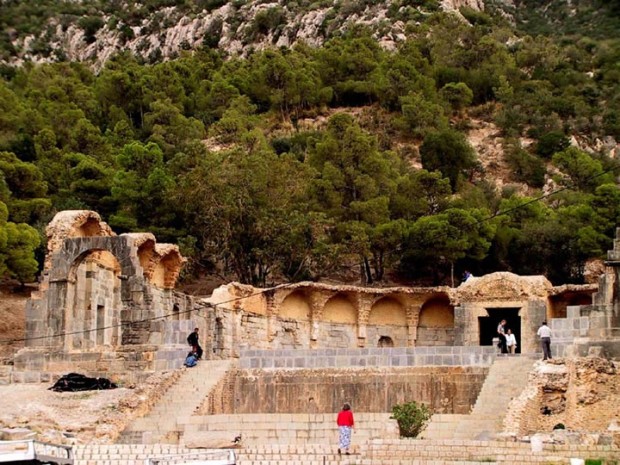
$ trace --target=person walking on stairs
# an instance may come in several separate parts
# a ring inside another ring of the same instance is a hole
[[[552,359],[550,347],[551,331],[547,325],[547,321],[543,321],[541,327],[538,329],[537,334],[541,339],[541,343],[543,351],[543,361],[545,360]]]
[[[339,428],[339,443],[338,454],[340,455],[343,450],[346,455],[350,454],[351,435],[354,424],[354,418],[349,404],[345,403],[342,408],[337,417],[337,424]]]

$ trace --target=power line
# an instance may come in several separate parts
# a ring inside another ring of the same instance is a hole
[[[125,327],[157,320],[163,320],[167,318],[183,314],[188,314],[198,310],[194,308],[186,311],[169,313],[161,316],[123,322],[113,325],[70,332],[64,332],[47,336],[40,336],[28,338],[20,338],[0,340],[0,345],[5,345],[29,341],[55,338],[88,333],[121,327]],[[501,211],[477,221],[477,225],[491,220],[499,216],[502,216],[567,190],[574,188],[575,184],[573,183],[544,194],[511,208]],[[235,310],[221,305],[243,300],[278,289],[289,287],[295,284],[294,282],[285,283],[244,296],[238,297],[216,304],[208,304],[208,307],[215,309],[219,307],[228,310]],[[601,172],[584,179],[584,181],[590,181],[620,168],[620,163]],[[385,254],[390,254],[399,250],[399,247],[385,252]],[[353,268],[363,265],[358,264],[349,266],[346,268]],[[372,257],[368,261],[375,261]]]
[[[61,337],[83,334],[110,329],[125,327],[158,320],[164,320],[170,317],[175,317],[182,314],[188,314],[199,310],[197,307],[192,309],[165,314],[160,316],[122,322],[117,324],[94,328],[68,332],[62,332],[57,334],[25,338],[5,339],[0,341],[0,345],[7,345],[19,342],[23,342],[46,339],[51,339]],[[289,287],[295,284],[291,282],[278,285],[267,289],[263,289],[248,295],[234,298],[215,304],[209,302],[206,306],[214,309],[221,308],[221,309],[233,311],[233,308],[223,307],[226,304],[243,300],[259,295],[274,291],[274,290]]]

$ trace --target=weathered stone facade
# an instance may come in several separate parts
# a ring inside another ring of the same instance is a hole
[[[181,366],[187,347],[184,339],[194,326],[200,327],[206,358],[238,357],[243,349],[345,349],[399,347],[490,346],[499,320],[505,318],[517,336],[519,352],[536,352],[540,350],[535,330],[545,318],[558,325],[571,326],[564,345],[570,344],[587,330],[591,338],[593,329],[617,327],[617,266],[602,279],[595,306],[582,306],[591,302],[597,285],[553,286],[542,276],[518,276],[504,271],[469,279],[458,287],[410,287],[376,288],[303,282],[263,290],[235,283],[218,288],[210,298],[201,300],[173,291],[183,260],[175,245],[158,243],[150,233],[115,234],[97,213],[89,211],[66,211],[58,214],[47,228],[48,250],[40,289],[27,304],[26,347],[16,356],[14,380],[46,379],[52,373],[80,370],[92,374],[127,376],[127,369],[136,369],[133,374]],[[610,260],[620,263],[617,247],[610,254]]]
[[[158,244],[152,234],[124,234],[117,236],[94,211],[66,211],[58,214],[47,228],[48,250],[43,277],[39,292],[33,295],[26,308],[26,347],[15,356],[14,381],[45,379],[49,374],[80,370],[104,376],[128,379],[146,372],[180,366],[187,349],[186,336],[196,326],[205,328],[204,317],[196,313],[192,297],[173,291],[183,260],[177,247],[169,244]]]
[[[536,332],[542,321],[566,314],[566,308],[579,303],[590,301],[597,285],[568,285],[555,287],[543,276],[520,276],[506,272],[498,272],[478,278],[471,278],[457,288],[431,287],[366,288],[354,286],[341,286],[304,282],[263,290],[235,283],[219,288],[203,303],[214,307],[213,319],[210,323],[213,337],[212,352],[221,357],[239,356],[239,351],[245,348],[266,349],[297,349],[444,346],[462,345],[467,346],[491,345],[499,321],[505,317],[517,335],[519,351],[534,352],[540,350]]]

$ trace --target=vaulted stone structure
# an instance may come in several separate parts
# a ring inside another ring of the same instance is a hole
[[[176,245],[158,244],[152,234],[115,234],[96,212],[88,211],[65,211],[58,214],[47,227],[48,249],[40,291],[31,297],[26,310],[26,348],[15,357],[15,368],[26,377],[35,375],[36,371],[56,372],[81,370],[108,376],[115,375],[126,379],[136,367],[138,373],[180,366],[187,349],[185,337],[203,318],[195,311],[192,298],[173,291],[183,260]]]
[[[308,349],[329,348],[346,349],[379,347],[462,346],[491,345],[500,319],[505,319],[517,337],[520,351],[533,352],[540,350],[536,332],[542,321],[564,313],[573,302],[590,302],[597,285],[577,285],[553,286],[544,276],[520,276],[506,272],[497,272],[478,278],[471,278],[457,288],[441,287],[419,287],[369,288],[306,282],[281,286],[262,293],[260,289],[234,283],[218,288],[205,303],[214,306],[213,314],[217,320],[218,344],[212,351],[223,357],[236,356],[240,348],[267,349]]]
[[[237,357],[243,349],[273,350],[306,349],[354,349],[450,346],[491,346],[499,320],[505,319],[517,337],[519,351],[536,352],[540,350],[536,330],[544,319],[551,320],[559,352],[585,353],[593,346],[603,346],[608,353],[615,353],[609,338],[617,337],[619,307],[618,300],[619,238],[609,256],[607,272],[598,285],[576,285],[554,286],[543,276],[519,276],[505,271],[471,278],[459,286],[374,288],[306,282],[282,285],[271,289],[259,289],[235,283],[220,287],[208,299],[196,299],[173,290],[184,260],[175,245],[158,243],[151,233],[115,234],[96,212],[79,210],[60,212],[47,227],[48,251],[40,289],[27,304],[26,347],[15,356],[14,381],[38,381],[70,370],[119,379],[136,379],[156,370],[175,368],[182,364],[187,350],[186,336],[195,327],[199,327],[206,358]]]

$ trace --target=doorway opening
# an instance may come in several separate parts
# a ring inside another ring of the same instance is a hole
[[[520,308],[486,308],[488,316],[478,317],[479,323],[479,342],[481,346],[488,346],[493,344],[493,340],[497,335],[497,327],[502,319],[506,320],[505,330],[510,329],[515,336],[517,343],[516,353],[521,353],[521,318],[519,315]]]
[[[387,336],[381,336],[379,339],[378,343],[378,347],[382,348],[385,347],[394,347],[394,343],[391,337]]]

